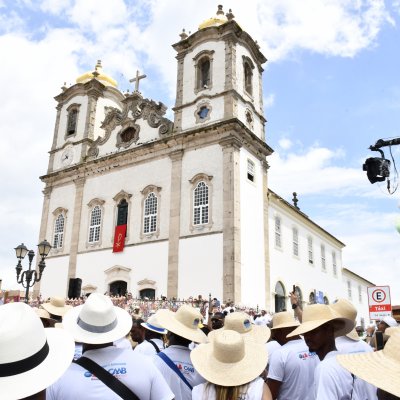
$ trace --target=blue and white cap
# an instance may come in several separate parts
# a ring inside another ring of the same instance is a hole
[[[160,334],[163,335],[167,333],[167,329],[163,328],[158,322],[157,319],[157,313],[152,315],[151,315],[146,322],[141,323],[141,324],[144,328],[149,330]]]

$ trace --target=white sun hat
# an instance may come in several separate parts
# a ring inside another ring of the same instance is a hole
[[[83,305],[75,307],[66,314],[63,319],[63,328],[72,334],[76,342],[92,344],[100,344],[112,342],[122,338],[130,331],[132,324],[132,319],[129,313],[120,307],[114,306],[110,298],[105,295],[97,293],[92,293]]]
[[[217,331],[228,330],[232,330],[242,334],[245,340],[253,340],[259,343],[265,344],[269,340],[271,333],[270,329],[266,326],[259,326],[251,323],[249,315],[243,312],[234,312],[227,315],[224,320],[224,326],[221,328],[210,332],[208,336],[210,340],[213,340],[214,336]]]
[[[141,325],[145,328],[151,331],[164,335],[167,333],[167,330],[160,325],[157,319],[157,314],[154,314],[150,316],[146,322],[142,322]]]
[[[305,307],[302,317],[302,323],[286,337],[290,337],[300,335],[313,330],[328,322],[332,322],[334,327],[334,333],[335,337],[346,335],[354,328],[354,321],[340,316],[329,306],[324,304],[313,304]]]
[[[400,374],[400,329],[396,328],[392,328],[390,336],[383,350],[373,352],[337,355],[337,362],[353,374],[365,381],[383,390],[396,396],[400,397],[400,382],[399,378]]]
[[[24,303],[17,302],[0,306],[0,399],[5,400],[12,400],[24,398],[37,393],[43,390],[55,382],[66,370],[72,361],[74,353],[74,341],[70,334],[62,330],[51,328],[44,328],[39,317],[31,307]]]
[[[201,344],[191,351],[190,357],[194,367],[199,374],[209,382],[217,385],[226,386],[238,386],[250,382],[260,375],[267,365],[268,357],[264,344],[249,340],[245,340],[243,336],[235,331],[218,329],[215,333],[213,340],[209,343],[205,344]]]
[[[175,312],[165,309],[160,309],[157,313],[157,321],[162,327],[177,335],[197,343],[204,343],[207,341],[207,337],[199,327],[202,320],[202,316],[200,312],[194,308],[188,305],[183,305]]]
[[[49,302],[45,303],[42,304],[41,307],[51,314],[62,317],[73,307],[70,305],[66,305],[65,303],[65,299],[61,297],[51,297]]]

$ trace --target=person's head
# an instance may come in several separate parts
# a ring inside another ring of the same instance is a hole
[[[205,379],[210,383],[216,385],[217,399],[238,398],[239,393],[238,388],[242,387],[258,377],[265,368],[267,364],[268,358],[264,344],[258,343],[251,340],[245,341],[242,335],[234,331],[221,329],[216,331],[212,341],[206,344],[202,344],[196,347],[191,353],[191,360],[196,371]]]
[[[188,305],[183,305],[175,312],[164,309],[159,310],[157,313],[157,321],[162,327],[168,330],[168,334],[167,337],[170,344],[177,340],[175,336],[182,337],[190,342],[199,343],[204,343],[207,341],[207,337],[199,327],[202,320],[202,314],[196,309]]]
[[[335,338],[341,336],[345,335],[353,329],[354,325],[354,320],[347,319],[339,316],[330,306],[322,304],[314,304],[304,308],[302,319],[302,324],[292,331],[287,337],[291,337],[299,335],[303,335],[306,343],[310,351],[317,353],[318,357],[322,360],[328,352],[336,349],[335,344]]]
[[[287,335],[291,333],[294,329],[300,325],[298,321],[295,320],[292,313],[288,312],[278,312],[273,315],[272,319],[272,323],[271,332],[273,332],[274,339],[281,345],[283,345],[289,341],[293,339],[297,339],[299,336],[295,336],[292,338],[287,338]]]
[[[389,338],[383,350],[374,352],[362,353],[343,354],[337,356],[337,360],[343,367],[356,376],[365,381],[379,388],[377,394],[379,400],[400,400],[400,329],[396,328],[391,328]]]
[[[251,323],[250,316],[243,312],[234,312],[228,314],[225,318],[224,322],[224,326],[220,329],[215,331],[211,331],[209,335],[208,335],[211,341],[215,332],[222,330],[232,330],[237,332],[243,336],[245,340],[249,339],[263,344],[267,343],[270,337],[271,333],[270,329],[265,326],[258,326]]]
[[[211,325],[213,330],[219,329],[223,327],[224,325],[225,314],[221,312],[217,312],[212,316],[211,317]]]
[[[395,327],[398,325],[396,321],[393,317],[387,316],[386,315],[378,324],[378,330],[382,332],[385,332],[387,328],[391,327]]]
[[[70,334],[61,329],[44,328],[39,317],[33,309],[24,303],[17,302],[0,306],[0,396],[2,400],[27,399],[34,400],[45,399],[45,389],[56,381],[65,371],[72,361],[74,353],[74,341]]]
[[[154,314],[150,316],[146,322],[142,322],[141,325],[144,329],[145,339],[148,340],[157,338],[163,340],[163,336],[167,334],[167,330],[162,327],[158,322],[157,318],[157,314]]]
[[[93,293],[84,304],[73,308],[64,315],[63,322],[64,329],[72,334],[76,342],[83,343],[86,349],[90,345],[105,345],[121,339],[129,332],[132,325],[132,319],[128,312],[121,308],[113,305],[110,297],[97,293]]]
[[[139,319],[133,318],[132,321],[132,325],[130,330],[130,334],[132,341],[139,343],[139,344],[142,343],[145,338],[145,329],[142,325],[143,322],[144,324],[144,320],[140,318]]]

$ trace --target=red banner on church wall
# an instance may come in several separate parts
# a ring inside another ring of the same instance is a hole
[[[119,252],[123,251],[125,241],[127,225],[123,225],[119,225],[115,227],[115,231],[113,248],[113,252]]]

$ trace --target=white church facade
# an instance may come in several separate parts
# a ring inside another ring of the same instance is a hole
[[[344,294],[341,254],[344,244],[311,221],[296,207],[286,202],[268,189],[268,157],[273,151],[268,145],[262,99],[262,65],[267,62],[258,45],[236,22],[231,12],[225,14],[220,6],[217,15],[201,24],[198,30],[189,36],[183,32],[174,47],[177,53],[177,88],[173,122],[165,118],[166,108],[162,103],[147,99],[139,92],[139,73],[135,79],[136,89],[133,93],[122,93],[113,79],[104,73],[100,61],[94,70],[79,77],[76,83],[56,96],[57,114],[47,173],[40,178],[45,184],[40,239],[47,238],[53,247],[46,261],[46,269],[41,282],[34,288],[45,296],[67,295],[70,281],[79,278],[82,282],[81,290],[88,292],[131,293],[136,296],[185,298],[198,295],[214,297],[272,310],[283,307],[281,295],[286,297],[293,284],[302,292],[304,303],[312,291],[319,296],[321,291],[329,302]],[[324,247],[326,271],[309,262],[309,237],[314,241],[311,246],[314,258]],[[298,254],[292,252],[297,228]]]

